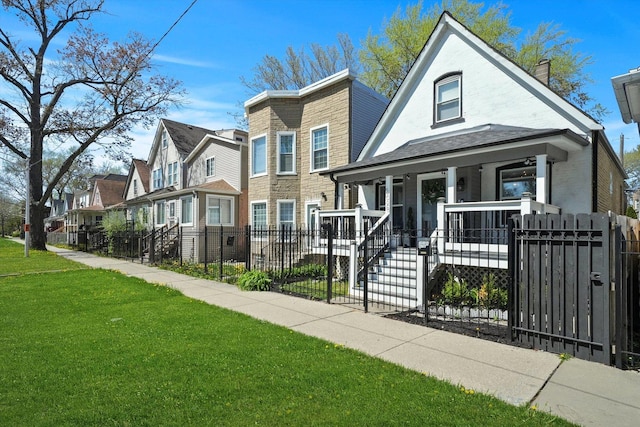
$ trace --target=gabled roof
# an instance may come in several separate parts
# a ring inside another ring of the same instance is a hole
[[[185,162],[189,162],[198,156],[201,150],[209,143],[220,143],[227,144],[238,149],[242,146],[246,146],[247,144],[214,134],[206,134],[202,139],[185,159]]]
[[[105,179],[96,180],[96,191],[99,191],[102,204],[105,208],[109,206],[114,205],[123,201],[123,192],[126,182],[120,179],[115,180]]]
[[[145,193],[149,193],[150,171],[149,167],[145,160],[136,159],[132,159],[132,161],[127,178],[126,184],[125,188],[123,192],[123,197],[126,197],[125,191],[128,189],[131,184],[133,177],[133,173],[136,169],[140,178],[142,187]]]
[[[161,122],[169,134],[177,150],[183,159],[187,157],[204,137],[208,134],[215,134],[215,131],[192,125],[181,123],[167,119],[161,119]]]
[[[384,139],[386,134],[410,97],[413,89],[420,82],[423,73],[429,66],[431,58],[437,56],[442,43],[446,43],[448,35],[454,34],[461,39],[511,78],[520,82],[521,86],[525,87],[535,96],[541,98],[549,105],[554,105],[561,111],[565,119],[584,129],[603,131],[604,128],[586,113],[566,100],[514,62],[495,49],[454,18],[449,12],[445,11],[442,15],[389,105],[357,159],[362,160],[373,155]]]

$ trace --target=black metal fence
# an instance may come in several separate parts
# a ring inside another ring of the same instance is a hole
[[[622,227],[618,226],[615,231],[615,242],[614,253],[618,257],[615,267],[615,349],[615,363],[618,368],[627,369],[640,369],[640,240],[637,235],[629,232]]]

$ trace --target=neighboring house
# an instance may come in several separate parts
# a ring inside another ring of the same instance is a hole
[[[356,161],[322,173],[341,185],[358,185],[359,201],[365,209],[379,211],[380,223],[398,231],[408,228],[417,229],[418,237],[431,238],[441,263],[447,253],[490,253],[506,246],[507,218],[513,213],[583,213],[612,211],[623,215],[625,207],[624,187],[625,171],[605,135],[603,126],[548,87],[549,61],[541,61],[536,78],[494,49],[445,11]],[[486,256],[485,264],[506,269],[506,258]],[[415,224],[407,224],[410,210],[414,213]]]
[[[176,236],[178,227],[183,235],[193,233],[193,239],[183,239],[182,253],[184,258],[202,261],[204,257],[204,241],[198,233],[204,230],[204,226],[234,228],[246,225],[247,187],[247,132],[234,129],[216,131],[161,118],[146,164],[149,172],[145,172],[143,162],[134,162],[129,175],[126,191],[126,205],[132,209],[150,207],[149,220],[152,228],[168,235]],[[146,173],[150,174],[148,190],[144,186],[144,177]],[[142,194],[135,196],[135,186]]]
[[[249,220],[254,229],[271,226],[304,227],[314,227],[312,212],[316,209],[332,209],[337,204],[353,207],[356,199],[352,186],[337,185],[326,176],[321,176],[320,172],[350,163],[356,159],[388,103],[387,99],[356,80],[355,76],[347,69],[299,90],[269,90],[261,93],[245,102],[244,106],[249,123],[249,197],[250,203]]]
[[[146,161],[138,159],[133,159],[130,166],[124,193],[127,219],[134,222],[134,228],[141,229],[139,228],[150,229],[152,225],[150,220],[152,203],[147,196],[150,191],[150,171]]]
[[[86,191],[79,191],[74,193],[73,206],[67,213],[66,227],[68,236],[68,242],[74,244],[78,242],[77,237],[77,232],[81,230],[93,230],[100,226],[107,210],[123,202],[123,191],[126,183],[127,175],[109,174],[104,176],[95,176],[90,179],[91,183],[91,189]]]
[[[623,121],[628,124],[636,122],[640,134],[640,67],[636,69],[631,69],[628,73],[621,75],[612,78],[612,83],[617,102],[620,110]]]
[[[50,215],[45,220],[45,229],[47,232],[52,231],[63,231],[65,223],[65,219],[68,210],[72,209],[73,203],[73,193],[62,193],[62,199],[52,200]]]

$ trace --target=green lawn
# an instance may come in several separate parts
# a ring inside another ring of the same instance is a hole
[[[563,420],[526,408],[511,406],[491,397],[460,388],[356,352],[236,313],[184,297],[179,292],[106,270],[75,269],[70,261],[33,251],[31,260],[40,260],[42,271],[52,258],[51,270],[69,269],[65,272],[0,276],[0,424],[16,426],[113,425],[338,425],[566,425]],[[0,240],[0,264],[5,273],[37,268],[20,258],[21,245]]]

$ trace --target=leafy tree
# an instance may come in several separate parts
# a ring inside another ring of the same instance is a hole
[[[20,205],[5,194],[3,192],[0,196],[0,222],[2,237],[3,237],[10,232],[18,230],[21,223],[21,209]]]
[[[633,150],[625,152],[623,157],[624,161],[624,167],[628,177],[627,183],[630,189],[635,190],[633,191],[640,189],[640,147],[637,147]]]
[[[240,78],[241,82],[253,95],[266,90],[292,90],[299,89],[349,67],[356,74],[359,70],[359,63],[351,40],[347,34],[337,34],[338,44],[324,47],[318,44],[311,44],[309,48],[310,54],[303,48],[297,51],[291,46],[287,47],[284,60],[271,55],[265,55],[262,60],[253,70],[253,76],[250,80],[244,76]]]
[[[504,4],[499,3],[484,9],[484,3],[474,3],[467,0],[444,0],[424,13],[422,0],[413,5],[408,5],[404,11],[399,8],[388,21],[383,24],[382,33],[377,35],[370,31],[360,52],[360,58],[364,72],[360,77],[364,83],[388,97],[393,97],[437,23],[442,13],[446,10],[464,25],[496,49],[515,62],[531,74],[541,59],[551,60],[550,87],[566,99],[589,112],[598,120],[608,112],[599,104],[594,104],[592,99],[585,91],[586,85],[592,81],[583,69],[592,61],[591,56],[586,56],[573,50],[578,40],[567,36],[559,25],[551,23],[541,23],[534,32],[528,34],[522,39],[518,39],[522,30],[510,24],[510,13]]]
[[[152,126],[158,116],[164,114],[168,106],[178,102],[182,93],[180,83],[175,80],[155,73],[151,61],[151,54],[155,46],[140,34],[131,33],[124,42],[111,42],[104,36],[94,31],[87,22],[95,14],[103,12],[103,0],[2,0],[3,12],[15,14],[28,30],[34,32],[36,37],[21,42],[4,28],[0,28],[0,142],[14,154],[28,161],[30,173],[31,213],[31,243],[34,249],[45,249],[44,217],[46,203],[58,183],[80,156],[98,141],[108,154],[115,158],[122,157],[131,143],[130,132],[134,125]],[[66,144],[74,148],[49,183],[43,181],[43,152]],[[53,50],[54,39],[56,44],[65,44],[58,51]]]

